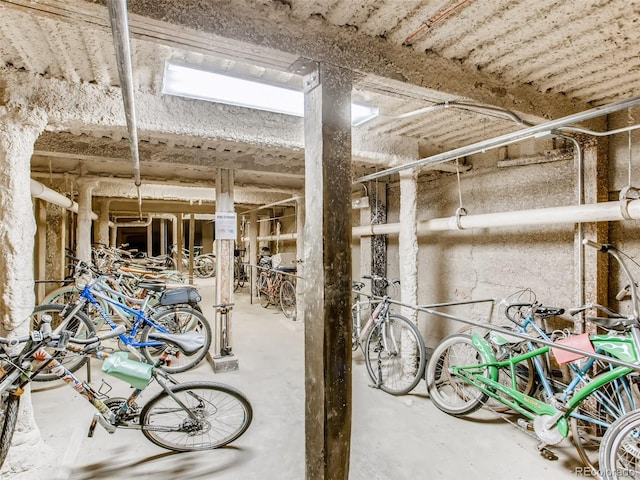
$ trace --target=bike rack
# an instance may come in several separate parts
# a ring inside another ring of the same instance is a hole
[[[489,302],[497,303],[495,299],[485,299],[457,302],[452,302],[415,306],[392,300],[389,302],[397,305],[413,309],[417,311],[460,322],[470,325],[498,332],[507,335],[551,347],[571,352],[585,357],[589,357],[601,360],[616,365],[633,369],[635,371],[640,371],[640,365],[627,362],[609,356],[587,351],[566,345],[548,341],[535,337],[494,325],[485,323],[481,323],[471,320],[459,317],[433,309],[440,307]]]

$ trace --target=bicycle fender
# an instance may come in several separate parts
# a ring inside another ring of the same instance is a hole
[[[494,364],[497,360],[494,354],[493,350],[487,341],[482,337],[476,333],[473,333],[471,336],[473,346],[478,350],[482,357],[484,363],[491,364],[488,367],[490,378],[495,381],[499,380],[498,379],[498,369]]]
[[[603,351],[620,360],[632,363],[638,363],[638,353],[635,347],[632,337],[629,335],[591,335],[590,339],[596,351]]]

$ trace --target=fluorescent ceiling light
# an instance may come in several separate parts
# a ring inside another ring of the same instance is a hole
[[[302,91],[282,86],[245,79],[194,67],[170,62],[165,62],[164,82],[161,93],[238,106],[303,117],[304,113],[304,95]],[[377,107],[358,104],[352,104],[351,114],[353,126],[358,126],[378,116],[379,111]]]

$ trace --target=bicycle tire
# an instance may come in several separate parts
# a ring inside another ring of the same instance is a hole
[[[622,377],[606,384],[599,388],[586,398],[575,412],[582,417],[571,416],[570,423],[573,443],[584,465],[589,468],[595,473],[599,472],[599,453],[603,439],[609,426],[618,418],[631,411],[640,407],[640,393],[636,384],[629,381],[626,377]]]
[[[162,370],[172,373],[178,373],[186,371],[195,367],[205,358],[212,341],[212,332],[209,323],[202,313],[193,308],[178,307],[170,310],[163,310],[152,317],[152,321],[167,329],[171,333],[184,333],[190,331],[195,331],[204,335],[204,346],[197,352],[190,356],[183,355],[176,347],[165,345],[161,347],[153,346],[141,346],[142,353],[149,363],[154,364],[163,352],[168,348],[172,354],[171,364],[160,366]],[[141,332],[141,343],[152,343],[153,339],[149,339],[149,335],[158,329],[151,325],[146,325]]]
[[[438,409],[452,416],[462,416],[473,412],[481,408],[488,398],[488,395],[462,379],[452,376],[449,371],[449,365],[471,365],[484,363],[480,352],[474,347],[470,336],[463,334],[454,334],[443,339],[435,348],[426,367],[425,377],[428,391],[432,401]],[[485,368],[485,376],[489,376],[488,368]]]
[[[212,382],[190,382],[171,386],[171,392],[179,398],[183,405],[187,406],[190,412],[196,415],[197,420],[192,419],[189,415],[167,392],[163,391],[151,399],[144,407],[140,415],[140,423],[143,434],[153,443],[163,448],[179,452],[215,449],[225,446],[240,437],[250,426],[253,415],[251,404],[241,392],[230,386]]]
[[[270,297],[269,291],[270,289],[269,285],[269,281],[265,273],[263,271],[258,279],[257,288],[260,304],[263,308],[267,308],[271,302]]]
[[[426,351],[423,339],[416,325],[405,317],[395,314],[391,314],[372,328],[367,338],[364,350],[367,371],[375,386],[387,393],[394,395],[403,395],[412,391],[423,377],[426,360]]]
[[[78,293],[78,291],[75,285],[66,285],[58,288],[52,291],[44,297],[40,303],[43,304],[59,304],[66,305],[74,299]]]
[[[78,298],[80,291],[73,285],[67,285],[54,290],[44,297],[39,305],[52,304],[67,305]],[[98,331],[100,325],[103,323],[103,319],[92,303],[88,302],[83,307],[82,311],[90,320],[91,318]],[[99,298],[98,297],[97,301],[106,313],[111,316],[112,314],[112,308],[109,303]]]
[[[210,254],[203,254],[194,258],[194,270],[197,275],[202,278],[208,278],[214,276],[216,271],[216,267],[215,258]]]
[[[30,320],[31,331],[38,330],[40,327],[42,316],[46,314],[51,316],[51,328],[56,329],[64,319],[61,314],[66,307],[65,305],[53,304],[44,304],[34,308]],[[83,312],[77,312],[72,319],[70,319],[65,329],[71,332],[72,337],[79,338],[88,338],[96,335],[96,329],[94,324]],[[57,351],[50,347],[44,347],[46,351],[50,353],[54,357],[71,372],[75,372],[87,363],[88,358],[82,354],[67,351],[61,352]],[[45,382],[59,379],[58,376],[52,373],[48,373],[44,370],[31,378],[34,381]]]
[[[5,392],[0,397],[0,468],[2,467],[6,458],[11,445],[17,419],[20,397],[9,392]]]
[[[620,417],[609,427],[603,437],[599,455],[599,470],[602,480],[613,480],[637,478],[640,474],[640,445],[639,441],[640,429],[640,410],[634,410]]]
[[[515,365],[516,387],[519,392],[532,397],[537,387],[535,366],[532,359],[530,358]],[[484,337],[492,347],[497,359],[504,359],[507,355],[505,350],[497,345],[489,339],[490,335],[490,329],[482,326],[481,327],[468,325],[455,332],[469,335],[474,332]],[[487,409],[500,413],[512,411],[511,408],[498,400],[488,397],[484,405]],[[498,381],[503,385],[513,388],[514,382],[509,368],[501,368],[498,372]],[[510,344],[502,346],[512,352],[514,356],[524,353],[523,347],[523,343]],[[509,400],[509,396],[499,391],[495,391],[497,395],[503,396]],[[502,328],[512,329],[511,327],[501,325]]]
[[[234,283],[234,292],[238,290],[241,286],[240,283],[241,279],[241,275],[240,266],[237,261],[234,264],[234,279],[233,277]]]
[[[240,264],[240,276],[238,281],[238,285],[241,289],[245,284],[249,277],[249,276],[247,272],[247,268],[244,264]]]
[[[289,318],[293,318],[296,313],[296,291],[295,287],[292,282],[288,280],[284,280],[281,286],[280,291],[280,305],[285,317]]]

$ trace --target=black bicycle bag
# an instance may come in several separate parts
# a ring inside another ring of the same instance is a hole
[[[196,288],[192,287],[179,287],[166,290],[161,294],[159,301],[162,306],[168,306],[182,304],[188,304],[194,306],[198,304],[201,300],[201,296]]]

